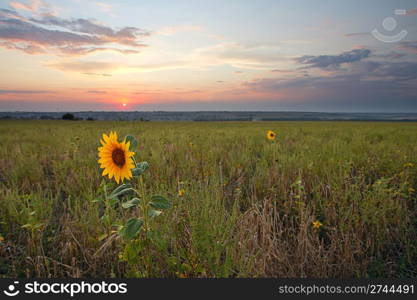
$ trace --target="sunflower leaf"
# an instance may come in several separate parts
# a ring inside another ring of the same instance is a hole
[[[130,142],[130,145],[129,150],[131,151],[137,148],[138,143],[136,139],[133,135],[127,135],[125,138],[125,140],[126,142]]]
[[[162,196],[158,195],[155,195],[151,197],[151,201],[149,203],[150,206],[156,209],[163,209],[161,210],[167,209],[171,207],[171,203],[167,199]]]
[[[148,213],[148,215],[151,219],[152,218],[156,217],[162,214],[162,211],[158,210],[150,209]]]
[[[122,203],[122,207],[126,209],[136,206],[140,203],[140,199],[138,198],[134,198],[130,200]]]
[[[138,218],[130,218],[126,223],[121,229],[119,232],[120,236],[126,239],[132,239],[138,235],[143,224],[143,220]]]
[[[131,185],[129,184],[123,184],[117,187],[117,188],[113,190],[109,196],[110,198],[122,190],[126,189],[127,188],[131,187]]]
[[[117,199],[121,196],[126,194],[133,193],[135,192],[134,188],[130,187],[128,187],[123,189],[122,189],[115,193],[113,193],[110,195],[110,199]]]
[[[134,176],[139,176],[145,172],[148,169],[149,165],[146,161],[141,162],[137,163],[137,167],[132,170],[133,177]]]

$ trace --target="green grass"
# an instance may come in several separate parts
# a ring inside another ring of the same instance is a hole
[[[37,121],[0,121],[0,276],[6,277],[129,277],[133,276],[164,277],[417,277],[416,209],[417,171],[417,123],[303,122],[131,122]],[[101,183],[106,180],[112,188],[117,184],[102,177],[97,161],[97,150],[101,134],[115,129],[121,135],[134,134],[139,142],[137,158],[149,162],[150,168],[143,177],[148,193],[166,195],[174,205],[155,222],[159,237],[145,249],[129,249],[141,253],[140,259],[127,262],[120,258],[124,244],[112,231],[111,224],[123,223],[138,211],[127,211],[116,205],[113,209],[92,201],[102,196]],[[266,130],[274,130],[278,135],[274,143],[266,139]],[[317,219],[324,224],[319,230],[313,229],[312,224]],[[179,197],[177,191],[185,188],[185,197]],[[104,209],[110,217],[106,220],[102,218]]]

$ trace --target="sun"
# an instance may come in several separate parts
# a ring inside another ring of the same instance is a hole
[[[122,106],[125,107],[128,105],[125,103],[123,103]]]

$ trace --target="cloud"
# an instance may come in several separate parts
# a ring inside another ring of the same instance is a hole
[[[0,89],[0,94],[38,94],[53,93],[53,92],[45,90],[14,90],[4,89]]]
[[[30,0],[23,3],[24,2],[13,1],[9,3],[10,7],[11,7],[15,10],[20,11],[24,11],[29,12],[33,15],[39,16],[48,15],[58,15],[58,13],[59,9],[57,7],[50,4],[44,1],[40,0]]]
[[[108,13],[113,9],[113,5],[107,3],[99,2],[94,2],[94,4],[98,7],[100,11]]]
[[[86,75],[105,76],[111,76],[110,72],[116,71],[133,72],[149,72],[163,70],[183,68],[187,66],[187,62],[183,61],[178,61],[166,62],[155,64],[124,64],[120,62],[109,63],[102,61],[80,60],[72,61],[74,60],[67,60],[63,61],[48,62],[44,65],[47,67],[52,68],[65,72],[74,72],[81,73]]]
[[[29,3],[25,3],[13,1],[9,3],[10,6],[16,10],[23,10],[35,13],[42,9],[43,8],[48,8],[48,6],[45,2],[38,0],[31,0],[27,2]]]
[[[371,52],[369,49],[355,49],[350,51],[345,52],[339,55],[331,55],[309,56],[304,56],[296,58],[295,61],[298,63],[306,65],[306,68],[335,69],[340,68],[340,65],[346,63],[350,63],[354,62],[359,61],[369,56]]]
[[[276,73],[287,74],[295,72],[293,71],[295,70],[290,70],[278,69],[273,69],[269,72]]]
[[[352,68],[345,73],[328,76],[298,76],[294,78],[263,78],[250,81],[243,83],[243,86],[260,92],[272,92],[274,93],[286,90],[291,90],[299,92],[308,91],[306,94],[314,92],[319,93],[326,93],[339,96],[344,95],[355,95],[360,98],[366,98],[370,95],[389,96],[404,94],[409,95],[415,95],[417,91],[417,62],[383,62],[369,61],[359,62],[354,63]]]
[[[29,54],[42,54],[46,53],[46,52],[43,48],[36,45],[24,44],[17,44],[10,42],[1,42],[0,40],[0,47],[2,47],[9,50],[19,50],[25,52]]]
[[[409,41],[405,42],[402,42],[399,46],[400,49],[405,50],[412,53],[417,53],[417,41]]]
[[[414,15],[417,14],[417,8],[414,9],[408,10],[407,9],[406,16]]]
[[[32,18],[29,20],[37,24],[58,26],[79,33],[83,33],[93,35],[98,37],[105,43],[117,43],[122,45],[126,45],[134,47],[141,47],[146,46],[142,43],[138,42],[138,38],[149,36],[150,33],[142,29],[134,27],[125,27],[119,30],[115,30],[94,20],[89,20],[81,18],[70,20],[59,18],[55,16],[48,15],[43,17],[40,19]]]
[[[89,72],[85,72],[81,74],[92,76],[101,76],[106,77],[110,77],[113,75],[106,73],[95,73]]]
[[[118,68],[118,64],[104,62],[96,61],[88,61],[82,60],[84,61],[61,61],[49,63],[46,63],[45,66],[57,69],[62,71],[79,72],[88,75],[96,75],[100,74],[101,75],[107,71],[111,71]]]
[[[90,94],[104,94],[108,93],[106,91],[98,90],[88,90],[87,93]]]
[[[32,17],[28,19],[22,16],[15,11],[4,9],[0,9],[0,46],[9,49],[19,50],[29,54],[33,54],[52,53],[62,55],[80,56],[100,51],[112,51],[124,54],[134,54],[139,52],[139,48],[147,46],[138,39],[148,36],[151,33],[135,27],[126,27],[116,30],[93,20],[81,19],[67,20],[48,14],[38,18]],[[53,25],[55,29],[50,29]],[[111,47],[105,45],[112,45]]]
[[[284,61],[288,61],[288,59],[280,50],[280,46],[272,44],[256,44],[254,45],[237,43],[225,42],[213,46],[196,49],[193,53],[191,58],[195,61],[197,61],[203,64],[212,65],[216,65],[227,64],[237,68],[254,69],[271,69],[271,66],[278,65]]]
[[[364,36],[371,36],[371,33],[369,32],[358,32],[356,33],[349,33],[344,35],[345,37],[349,37]]]
[[[386,59],[395,60],[393,59],[398,59],[402,58],[406,56],[406,54],[397,52],[395,51],[391,51],[391,52],[384,54],[379,54],[375,56]],[[400,47],[401,49],[401,46]]]
[[[180,26],[175,26],[165,27],[157,31],[156,34],[165,35],[171,35],[175,34],[179,32],[201,31],[204,29],[200,26],[186,25],[178,25]]]

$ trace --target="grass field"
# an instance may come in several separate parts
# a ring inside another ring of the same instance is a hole
[[[149,122],[17,121],[0,121],[0,276],[39,277],[417,277],[416,201],[417,179],[417,123],[303,122]],[[139,142],[136,158],[149,162],[150,168],[142,177],[147,192],[165,195],[174,205],[155,220],[153,235],[144,246],[131,247],[114,232],[115,225],[122,224],[131,216],[142,214],[139,209],[124,210],[119,205],[93,201],[103,197],[102,189],[105,181],[109,189],[117,186],[115,182],[101,176],[97,158],[97,149],[102,134],[115,130],[122,136],[133,133]],[[266,138],[267,129],[278,133],[275,142]],[[314,221],[320,221],[322,226],[313,227]],[[178,190],[184,190],[184,195],[178,195]]]

